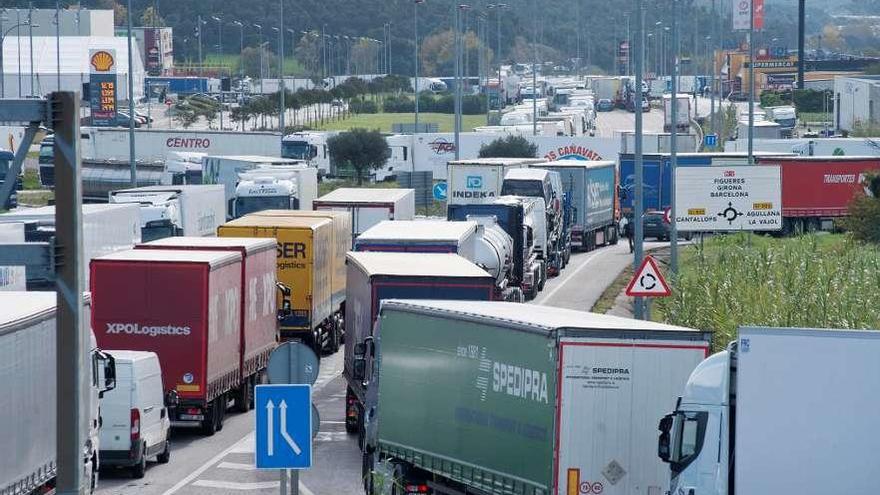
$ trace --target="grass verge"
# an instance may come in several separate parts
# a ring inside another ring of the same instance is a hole
[[[605,290],[590,310],[590,312],[604,314],[612,309],[618,296],[626,287],[633,274],[633,267],[629,264]]]
[[[880,287],[877,283],[877,275],[880,271],[880,248],[855,242],[842,235],[816,235],[781,239],[745,234],[709,238],[702,247],[698,244],[682,250],[679,277],[669,277],[673,296],[655,302],[655,318],[673,324],[714,331],[714,345],[719,349],[735,338],[738,327],[746,325],[765,326],[863,329],[880,327]]]
[[[414,113],[378,113],[376,114],[363,114],[355,115],[340,121],[326,122],[323,126],[319,125],[315,128],[322,130],[347,130],[355,128],[378,129],[383,132],[392,132],[392,125],[396,123],[411,123],[414,119]],[[439,132],[452,132],[454,128],[453,114],[427,113],[419,113],[420,123],[437,123],[439,127]],[[463,115],[462,120],[463,131],[469,131],[478,126],[486,125],[486,115]]]

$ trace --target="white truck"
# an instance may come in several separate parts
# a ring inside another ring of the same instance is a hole
[[[0,266],[0,291],[22,291],[26,290],[26,272],[24,266]],[[0,223],[0,244],[9,243],[25,243],[25,223]]]
[[[678,93],[677,97],[676,122],[673,124],[671,110],[672,95],[666,93],[663,97],[664,113],[664,132],[671,132],[673,125],[679,130],[689,130],[690,126],[691,106],[691,99],[690,95],[682,93]]]
[[[314,210],[346,211],[351,213],[351,232],[353,241],[363,232],[384,220],[412,220],[415,215],[415,194],[413,189],[373,188],[339,188],[313,201]]]
[[[235,190],[235,200],[233,210],[233,217],[237,218],[250,213],[265,210],[312,210],[313,202],[317,197],[317,169],[307,165],[287,166],[260,165],[255,169],[239,174],[240,179]]]
[[[259,155],[277,157],[281,157],[281,134],[266,132],[201,131],[190,130],[139,129],[135,131],[135,160],[146,162],[163,162],[177,152],[198,152],[214,155]],[[130,151],[128,134],[130,130],[123,128],[82,127],[81,132],[81,153],[84,160],[106,161],[128,160]],[[50,138],[42,142],[39,162],[40,168],[53,169],[52,150],[54,140]],[[50,171],[40,171],[48,177],[54,176]]]
[[[330,158],[327,140],[336,133],[328,132],[297,132],[283,136],[281,144],[281,157],[303,161],[318,169],[320,175],[332,175]]]
[[[764,108],[770,121],[777,123],[780,127],[784,138],[788,138],[792,136],[793,131],[797,125],[797,117],[795,108],[791,105],[787,106],[766,107]]]
[[[447,204],[453,205],[464,204],[479,204],[492,202],[500,196],[505,175],[511,169],[522,168],[544,161],[539,159],[517,158],[479,158],[467,160],[451,161],[447,163]]]
[[[92,259],[118,251],[131,249],[141,241],[141,220],[139,206],[130,204],[83,204],[82,209],[82,224],[83,260],[87,262]],[[0,223],[20,223],[31,224],[25,231],[25,242],[46,242],[55,236],[55,205],[36,208],[20,209],[0,215]],[[30,278],[27,280],[28,290],[55,290],[54,281]],[[90,270],[84,270],[85,278],[85,287],[89,286]]]
[[[670,493],[689,495],[784,494],[875,494],[879,462],[875,453],[880,437],[875,415],[876,391],[880,389],[880,332],[768,328],[740,328],[738,339],[725,350],[709,357],[697,366],[684,386],[673,412],[660,420],[659,457],[669,464]]]
[[[617,77],[600,77],[592,80],[591,88],[595,96],[597,101],[601,99],[609,99],[613,101],[617,99],[622,83],[621,79]]]
[[[56,475],[57,378],[56,373],[56,292],[0,292],[0,369],[0,396],[4,397],[4,405],[0,409],[0,436],[4,447],[10,454],[0,464],[0,494],[15,494],[49,493]],[[89,376],[81,403],[88,408],[84,413],[88,429],[82,449],[82,473],[86,492],[91,493],[95,490],[98,476],[99,424],[99,395],[114,388],[115,369],[111,358],[99,351],[93,333],[90,337],[84,370]],[[87,301],[84,322],[90,322],[89,305]]]
[[[264,166],[280,166],[287,167],[308,164],[302,160],[286,158],[277,158],[269,156],[249,155],[221,156],[207,155],[202,158],[202,184],[223,184],[227,206],[227,216],[232,217],[236,190],[241,174]]]
[[[177,186],[152,186],[114,191],[110,193],[109,200],[110,204],[134,204],[139,206],[141,223],[141,238],[143,242],[174,236],[200,237],[215,236],[217,227],[226,222],[226,211],[224,189],[222,185],[179,185]]]

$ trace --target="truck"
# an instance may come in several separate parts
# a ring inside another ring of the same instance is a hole
[[[140,206],[141,240],[145,242],[171,236],[192,236],[199,237],[216,235],[216,228],[226,220],[224,191],[221,185],[181,185],[179,186],[150,186],[138,188],[117,190],[110,193],[108,201],[112,204],[132,204]]]
[[[140,162],[164,162],[172,153],[180,151],[201,152],[213,155],[253,155],[281,157],[281,134],[267,132],[250,132],[154,129],[135,129],[135,159]],[[81,127],[81,155],[84,160],[128,162],[130,150],[127,128]],[[41,143],[39,162],[42,176],[55,175],[49,170],[54,167],[53,160],[54,138],[46,137]]]
[[[82,209],[82,238],[83,260],[87,261],[114,252],[131,249],[136,244],[141,242],[141,226],[140,209],[137,205],[83,204]],[[35,208],[20,209],[0,215],[0,223],[25,223],[25,242],[54,242],[55,230],[55,205]],[[55,280],[45,280],[42,276],[28,271],[27,290],[55,290]],[[84,283],[88,286],[90,274],[86,269]]]
[[[351,213],[351,227],[352,241],[362,233],[383,220],[413,220],[415,213],[415,193],[414,189],[374,188],[338,188],[314,201],[313,206],[316,211],[343,211]]]
[[[366,391],[363,378],[357,376],[354,364],[359,354],[356,349],[373,340],[373,329],[384,301],[392,298],[423,299],[492,300],[495,289],[494,279],[486,272],[461,256],[444,253],[415,253],[351,252],[347,255],[346,319],[346,333],[343,375],[347,381],[346,404],[346,432],[363,435]]]
[[[291,210],[264,210],[251,214],[257,216],[304,218],[323,218],[331,220],[333,229],[332,237],[333,241],[333,250],[332,254],[333,268],[330,276],[332,289],[331,302],[332,311],[342,317],[345,313],[345,297],[346,277],[345,254],[352,249],[351,216],[349,212],[337,211]]]
[[[231,394],[238,412],[246,412],[253,407],[253,387],[264,382],[265,372],[270,355],[279,341],[277,321],[275,252],[277,243],[270,239],[222,237],[167,237],[136,245],[135,249],[233,252],[241,255],[241,283],[240,287],[241,301],[238,309],[240,316],[239,363],[241,378],[239,387]]]
[[[538,199],[531,198],[520,198],[509,196],[503,196],[490,203],[463,205],[449,205],[447,209],[447,218],[451,221],[462,221],[469,220],[484,223],[497,224],[511,240],[512,252],[510,263],[510,270],[507,276],[507,285],[512,288],[518,288],[525,299],[532,299],[543,286],[546,272],[543,249],[546,237],[546,229],[542,228],[546,221]]]
[[[656,442],[656,419],[666,412],[696,366],[707,356],[712,334],[687,328],[537,305],[524,312],[522,305],[504,302],[413,300],[384,300],[373,339],[356,348],[353,368],[366,389],[367,404],[363,460],[365,484],[376,494],[390,494],[393,486],[425,487],[417,492],[433,494],[467,493],[535,495],[665,493],[669,486],[668,470],[651,446]],[[411,366],[415,363],[431,362],[432,366]]]
[[[339,262],[339,254],[335,248],[333,220],[327,218],[279,216],[251,214],[231,221],[218,227],[218,237],[250,237],[271,238],[277,240],[276,253],[277,281],[285,288],[278,296],[278,316],[280,323],[280,336],[282,340],[299,340],[313,348],[319,357],[325,350],[332,353],[339,349],[345,332],[343,316],[333,305],[333,273]]]
[[[451,222],[440,220],[416,220],[412,221],[383,221],[375,225],[360,235],[355,242],[355,251],[385,252],[417,252],[452,253],[457,254],[473,262],[475,258],[478,226],[477,222]]]
[[[615,221],[617,214],[617,192],[618,181],[616,164],[611,161],[590,161],[569,159],[553,161],[532,166],[557,172],[561,179],[564,202],[570,203],[570,241],[572,250],[588,251],[602,245],[617,244],[618,234]]]
[[[795,108],[789,105],[787,106],[763,107],[769,119],[779,125],[782,133],[782,138],[788,138],[792,137],[793,130],[797,127],[797,117]]]
[[[778,156],[762,155],[756,157],[756,162],[759,166],[774,165],[781,167],[782,181],[782,199],[783,233],[788,234],[824,230],[828,231],[842,228],[842,222],[849,214],[848,207],[853,198],[865,191],[864,178],[866,173],[880,171],[880,157],[836,156]]]
[[[301,160],[255,155],[240,155],[230,156],[206,155],[202,158],[202,184],[220,184],[224,186],[226,201],[228,206],[227,214],[231,219],[234,215],[236,188],[241,179],[241,174],[249,172],[259,168],[269,168],[277,166],[288,167],[306,167],[306,163]]]
[[[0,409],[0,435],[6,448],[16,453],[0,463],[0,493],[7,494],[47,493],[54,485],[57,467],[56,458],[57,397],[56,358],[57,349],[56,328],[56,308],[58,295],[54,292],[37,292],[9,291],[0,293],[0,358],[5,365],[0,370],[0,392],[7,400],[6,405]],[[87,480],[86,493],[93,493],[97,486],[99,463],[99,397],[115,387],[115,367],[113,359],[98,348],[93,334],[90,329],[84,370],[87,376],[81,402],[86,408],[84,414],[88,427],[82,447],[82,479]],[[84,297],[84,307],[86,316],[90,309],[90,298]]]
[[[239,181],[235,188],[235,196],[233,210],[233,217],[238,217],[251,213],[267,209],[311,210],[318,191],[317,169],[304,165],[285,166],[263,165],[258,165],[256,169],[239,174]]]
[[[549,275],[553,276],[558,275],[567,263],[570,257],[570,234],[566,229],[565,219],[569,216],[570,203],[564,202],[561,179],[557,172],[539,168],[524,168],[509,170],[504,178],[502,189],[502,195],[537,198],[542,200],[545,208],[547,237],[546,246],[546,257]]]
[[[678,93],[676,99],[678,103],[677,108],[676,121],[673,123],[671,110],[672,94],[663,94],[664,122],[664,132],[671,132],[674,125],[678,130],[686,131],[690,129],[691,99],[690,95],[683,93]]]
[[[613,101],[617,99],[621,86],[621,79],[617,77],[600,77],[592,80],[591,88],[597,101],[601,99],[609,99]]]
[[[163,87],[167,88],[167,94],[175,94],[183,96],[199,93],[209,93],[209,79],[205,77],[171,76],[145,76],[145,86],[156,88]]]
[[[333,175],[331,172],[331,164],[327,140],[334,135],[334,133],[324,132],[297,132],[283,136],[281,144],[281,156],[285,158],[305,161],[311,166],[317,169],[322,176],[327,175]]]
[[[168,410],[173,427],[199,428],[204,435],[212,435],[223,427],[224,418],[231,399],[241,397],[242,388],[247,388],[249,377],[243,377],[241,366],[242,304],[242,255],[235,251],[170,250],[163,249],[134,249],[96,258],[90,263],[91,281],[90,286],[93,298],[92,327],[100,329],[97,335],[98,343],[108,349],[123,349],[154,352],[160,358],[165,394],[174,393],[179,397],[178,404]],[[262,311],[258,314],[263,324],[275,324],[276,314]],[[271,263],[263,267],[263,276],[271,277],[273,268]],[[260,292],[262,299],[275,297],[274,290],[268,294]],[[257,325],[247,325],[246,332],[257,332]]]
[[[447,205],[456,205],[490,203],[500,196],[505,175],[510,169],[521,168],[544,161],[539,159],[517,158],[479,158],[467,160],[451,161],[447,163],[447,182],[448,186],[447,199]]]
[[[877,489],[873,474],[877,465],[873,452],[880,438],[872,415],[856,413],[870,408],[873,395],[865,392],[880,389],[880,362],[875,358],[880,350],[880,333],[873,331],[742,327],[734,343],[700,363],[682,388],[672,413],[662,416],[659,427],[658,455],[668,466],[667,475],[670,479],[670,493],[721,495],[787,493],[872,493]],[[835,421],[841,411],[852,411],[845,420]]]

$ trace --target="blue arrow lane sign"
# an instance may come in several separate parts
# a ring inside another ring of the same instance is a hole
[[[255,394],[256,440],[256,468],[261,469],[306,469],[312,466],[312,438],[311,385],[257,385]]]
[[[446,182],[439,182],[434,185],[432,190],[434,199],[437,201],[445,201],[447,198],[448,190]]]

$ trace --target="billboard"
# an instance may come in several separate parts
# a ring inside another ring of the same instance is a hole
[[[734,166],[730,167],[682,167],[675,170],[676,225],[679,231],[773,231],[782,229],[782,205],[781,174],[779,166]]]
[[[750,28],[751,5],[750,0],[732,0],[733,26],[733,30],[749,30]]]
[[[117,118],[117,74],[115,54],[115,49],[91,49],[89,58],[90,68],[90,100],[91,126],[105,127],[115,125]]]

